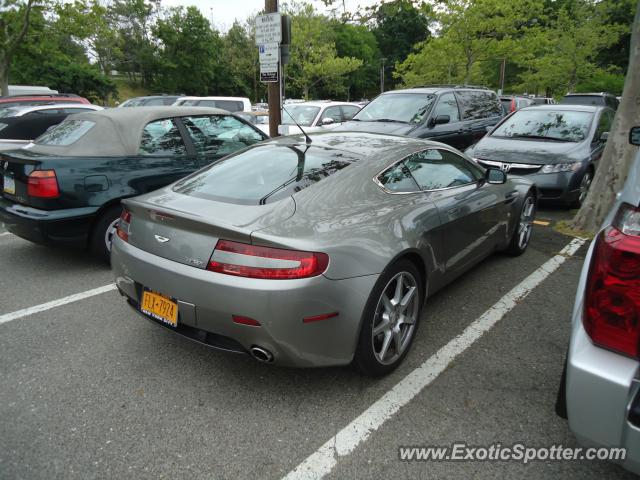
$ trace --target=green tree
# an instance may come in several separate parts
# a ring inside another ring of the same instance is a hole
[[[194,95],[203,95],[215,93],[219,90],[222,41],[216,31],[212,29],[208,21],[196,7],[190,6],[186,10],[182,7],[171,8],[166,18],[159,19],[152,31],[159,41],[158,58],[158,69],[154,85],[159,90],[170,92],[183,92]]]
[[[369,7],[369,16],[364,19],[371,28],[376,38],[382,58],[390,74],[385,74],[385,88],[393,86],[396,82],[393,70],[395,64],[403,62],[413,50],[415,45],[430,38],[431,34],[429,29],[433,19],[431,7],[427,3],[410,0],[395,0],[381,3],[373,7]]]
[[[220,85],[220,94],[251,97],[256,102],[266,95],[266,89],[259,81],[259,71],[258,52],[254,40],[254,34],[250,26],[255,22],[248,22],[243,25],[236,21],[222,39],[223,56],[225,60],[221,66],[225,80]]]
[[[375,35],[365,25],[355,25],[334,20],[330,23],[335,35],[336,54],[340,57],[352,57],[362,61],[362,65],[346,78],[347,99],[369,98],[377,93],[378,66],[380,57],[380,52]]]
[[[24,2],[17,0],[3,0],[0,12],[0,94],[4,95],[8,95],[9,76],[11,63],[14,54],[23,41],[28,31],[30,24],[32,12],[36,7],[43,5],[37,0],[28,0]]]
[[[308,99],[312,90],[323,86],[337,94],[344,93],[346,89],[346,75],[352,73],[362,65],[362,60],[351,57],[338,57],[333,33],[328,18],[316,13],[310,4],[292,6],[292,43],[290,49],[290,63],[286,69],[287,83]]]

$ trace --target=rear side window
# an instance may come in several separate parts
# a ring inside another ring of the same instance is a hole
[[[405,162],[399,162],[378,176],[378,181],[386,190],[397,193],[401,193],[416,192],[420,189],[405,164]]]
[[[153,99],[148,99],[145,103],[146,106],[163,106],[164,104],[164,99],[162,98],[151,98]]]
[[[471,119],[480,119],[494,116],[501,115],[501,107],[495,95],[491,92],[479,90],[477,91],[466,91],[456,92],[462,112],[462,118],[466,120]]]
[[[244,107],[243,102],[237,101],[219,100],[215,100],[213,106],[217,108],[223,109],[232,112],[244,111]]]
[[[462,186],[474,183],[482,177],[480,169],[461,157],[447,150],[429,149],[410,156],[404,163],[422,190],[432,190]]]
[[[174,186],[174,191],[187,195],[230,203],[253,205],[270,203],[294,194],[301,190],[319,182],[354,163],[357,159],[349,154],[338,150],[302,145],[261,145],[221,160],[202,171],[185,179]]]
[[[38,138],[35,143],[40,145],[63,146],[67,146],[72,144],[78,140],[94,127],[95,122],[84,120],[65,120]]]
[[[165,156],[186,155],[186,149],[181,135],[174,121],[170,119],[164,119],[151,122],[145,126],[142,134],[139,152],[142,155]]]

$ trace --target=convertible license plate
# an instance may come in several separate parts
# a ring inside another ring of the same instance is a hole
[[[9,175],[4,175],[3,186],[3,191],[11,195],[15,195],[15,180],[13,176]]]
[[[178,306],[176,302],[161,294],[145,290],[143,293],[142,302],[140,308],[143,313],[163,322],[175,327],[177,326],[178,310]]]

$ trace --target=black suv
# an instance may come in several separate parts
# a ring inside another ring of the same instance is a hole
[[[502,107],[496,93],[484,87],[449,86],[431,86],[384,92],[364,107],[351,121],[345,122],[334,130],[372,132],[407,136],[435,140],[443,142],[462,150],[473,144],[485,135],[488,127],[495,125],[502,118],[503,112]]]
[[[566,95],[560,100],[560,104],[584,105],[605,106],[617,110],[619,103],[618,99],[614,95],[604,92],[599,93],[571,93]]]

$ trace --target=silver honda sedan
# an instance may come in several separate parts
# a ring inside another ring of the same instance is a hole
[[[366,374],[383,375],[394,369],[406,355],[414,337],[425,298],[493,252],[504,250],[515,256],[524,252],[530,240],[536,204],[536,188],[530,181],[493,169],[486,170],[458,151],[441,143],[369,133],[332,132],[278,138],[249,147],[165,188],[123,202],[124,210],[110,256],[118,289],[134,310],[161,326],[209,346],[236,352],[248,352],[259,361],[301,367],[355,364]]]

